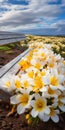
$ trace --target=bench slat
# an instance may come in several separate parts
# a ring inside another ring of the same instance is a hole
[[[25,38],[25,35],[21,34],[0,34],[0,41],[2,39],[15,38]]]
[[[16,38],[8,39],[0,40],[0,45],[5,45],[13,42],[17,42],[21,40],[26,40],[25,36],[24,38]]]
[[[8,32],[8,31],[0,31],[0,34],[6,34],[9,35],[9,34],[17,34],[17,35],[19,34],[22,35],[21,33],[18,33],[18,32]],[[24,35],[24,34],[23,35]]]
[[[2,31],[4,32],[0,31],[0,46],[3,45],[4,45],[17,42],[22,40],[26,40],[26,36],[23,34],[21,34],[13,32],[8,32]]]
[[[20,59],[26,55],[27,55],[30,50],[31,49],[27,49],[26,51],[22,53],[14,59],[4,66],[0,69],[0,78],[2,78],[6,73],[10,71],[11,72],[11,68],[14,67],[15,64],[19,61],[20,61]],[[14,70],[15,69],[12,70],[13,72]]]

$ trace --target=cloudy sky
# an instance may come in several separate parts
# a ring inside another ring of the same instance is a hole
[[[65,0],[0,0],[0,31],[9,31],[14,32],[12,31],[18,32],[29,33],[33,34],[48,35],[65,35]]]

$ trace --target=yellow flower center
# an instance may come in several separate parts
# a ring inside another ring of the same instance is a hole
[[[51,75],[50,80],[51,85],[56,86],[58,86],[59,82],[56,76],[52,76]]]
[[[33,70],[32,72],[31,70],[29,73],[28,71],[28,76],[31,78],[33,78],[34,74]]]
[[[27,58],[28,61],[31,61],[32,57],[32,55],[28,55]]]
[[[33,51],[30,51],[29,54],[31,57],[33,55]]]
[[[64,96],[63,93],[59,95],[58,98],[60,100],[62,99],[65,98],[65,94]],[[59,102],[60,103],[62,102],[59,101]]]
[[[50,110],[50,116],[55,116],[56,114],[55,110],[52,108]]]
[[[44,100],[40,99],[38,99],[35,103],[35,110],[40,112],[44,110],[46,106],[46,102]]]
[[[18,80],[16,80],[15,83],[16,88],[21,88],[21,82]]]
[[[65,59],[63,62],[64,66],[65,64]]]
[[[60,101],[58,101],[58,106],[63,106],[63,103]]]
[[[20,101],[23,106],[26,106],[28,103],[29,99],[29,95],[28,94],[24,94],[20,97]]]
[[[20,67],[21,65],[22,70],[25,70],[30,67],[30,62],[27,60],[21,60],[19,63]]]
[[[49,66],[51,68],[53,68],[54,67],[54,63],[50,63]]]
[[[51,96],[52,95],[56,93],[56,90],[52,90],[49,86],[48,91],[48,92]]]
[[[5,85],[8,89],[11,85],[11,82],[9,81],[8,80],[5,84]]]
[[[27,88],[29,87],[29,82],[28,81],[24,81],[24,87]]]
[[[34,92],[38,92],[40,88],[41,89],[43,86],[44,88],[44,83],[42,82],[41,77],[37,76],[35,78],[34,87],[33,85],[33,90]]]
[[[37,52],[39,50],[35,49],[34,50],[33,52]]]
[[[41,74],[41,76],[45,76],[46,74],[46,72],[42,71]]]
[[[38,70],[39,69],[41,68],[41,65],[38,63],[36,63],[35,66]]]
[[[46,60],[46,56],[44,52],[40,54],[42,55],[41,56],[42,60]]]

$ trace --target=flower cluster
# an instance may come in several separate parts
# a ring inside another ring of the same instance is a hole
[[[2,86],[3,89],[10,92],[13,92],[14,96],[13,94],[12,97],[10,99],[11,104],[16,105],[17,109],[17,113],[20,114],[24,113],[27,109],[29,113],[29,117],[31,117],[34,119],[38,118],[42,120],[43,121],[47,121],[51,118],[54,122],[58,122],[59,120],[59,114],[62,114],[60,113],[65,112],[65,63],[64,59],[59,55],[61,54],[55,54],[52,50],[51,45],[46,44],[44,45],[41,43],[37,43],[35,48],[32,49],[27,56],[23,58],[18,62],[19,70],[17,74],[11,76],[10,74],[3,78],[1,82]],[[34,47],[33,44],[32,46]]]

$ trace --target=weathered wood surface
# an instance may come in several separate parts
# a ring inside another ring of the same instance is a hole
[[[11,43],[17,42],[23,40],[25,40],[25,38],[14,38],[16,39],[13,38],[11,39],[0,40],[0,45],[5,45]]]
[[[26,36],[23,34],[14,33],[10,32],[12,33],[8,32],[0,32],[0,46],[3,45],[8,44],[13,42],[17,42],[21,40],[26,40]]]

